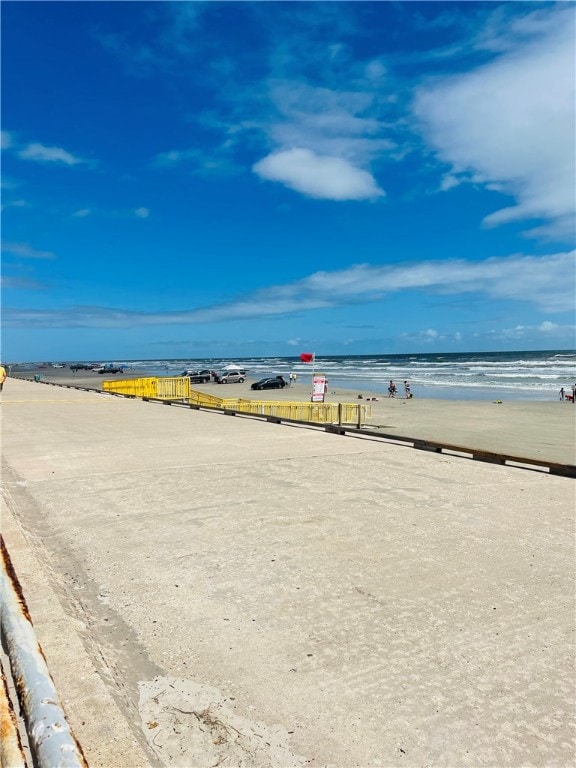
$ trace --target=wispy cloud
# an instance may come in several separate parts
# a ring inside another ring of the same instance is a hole
[[[503,35],[499,36],[496,48],[502,52],[492,62],[468,72],[438,79],[421,86],[416,94],[414,110],[426,138],[442,160],[451,166],[452,174],[445,178],[444,190],[455,185],[455,181],[469,180],[479,184],[494,185],[517,202],[495,211],[483,220],[488,227],[515,221],[541,218],[550,223],[533,234],[562,236],[573,234],[576,205],[574,123],[575,118],[574,67],[575,46],[573,8],[555,7],[550,13],[528,15],[517,23],[512,32],[514,45]]]
[[[202,88],[218,94],[208,112],[194,112],[192,119],[211,135],[211,147],[169,149],[155,156],[154,165],[168,167],[186,163],[192,172],[236,173],[239,165],[251,167],[260,178],[284,185],[299,194],[332,200],[381,198],[388,184],[382,175],[387,163],[400,162],[414,153],[423,140],[444,165],[437,187],[444,192],[471,181],[503,196],[500,207],[483,220],[487,227],[536,218],[529,233],[536,238],[573,236],[575,202],[573,35],[573,8],[561,3],[524,11],[522,4],[456,7],[430,14],[408,5],[398,12],[398,21],[430,29],[430,25],[449,32],[441,46],[430,47],[428,34],[425,44],[395,48],[384,43],[363,60],[357,53],[372,11],[362,3],[277,4],[272,15],[266,3],[236,4],[233,12],[246,15],[259,40],[255,50],[239,45],[232,35],[224,46],[220,36],[212,35],[217,14],[213,3],[166,3],[157,12],[157,40],[143,48],[133,41],[113,36],[106,47],[134,65],[138,72],[155,70],[195,79],[195,71],[202,71]],[[414,66],[429,63],[432,77],[414,80]],[[344,168],[341,191],[333,191],[334,168]],[[290,160],[296,158],[297,168],[290,168]]]
[[[163,71],[188,71],[193,82],[196,61],[202,61],[202,89],[213,89],[217,96],[209,111],[194,112],[192,120],[212,135],[208,146],[169,148],[155,156],[152,162],[157,167],[184,166],[192,173],[236,173],[248,164],[263,179],[280,183],[301,194],[331,200],[381,198],[383,192],[372,163],[382,163],[382,157],[399,150],[381,116],[389,111],[381,108],[393,94],[386,80],[386,67],[379,61],[353,62],[346,42],[342,40],[357,31],[353,13],[343,7],[285,8],[279,7],[273,15],[250,4],[230,9],[230,14],[244,15],[252,28],[259,30],[261,47],[256,51],[238,44],[232,35],[223,46],[219,37],[210,34],[217,17],[211,4],[167,4],[155,45],[143,51],[134,41],[100,37],[102,43],[116,55],[146,69],[151,64]],[[294,150],[300,166],[292,175],[284,162]],[[336,170],[341,168],[343,176],[339,191],[332,190]]]
[[[44,163],[58,163],[70,166],[85,164],[91,165],[92,161],[77,156],[60,147],[48,146],[38,143],[31,143],[18,152],[19,157],[23,159]]]
[[[55,146],[47,146],[39,142],[35,142],[24,144],[17,140],[16,135],[12,132],[6,131],[2,131],[2,149],[6,151],[10,154],[15,155],[21,159],[46,164],[59,164],[71,167],[79,165],[84,165],[90,167],[95,167],[96,163],[94,160],[81,157],[63,148]]]
[[[4,150],[8,149],[12,146],[13,142],[12,134],[8,131],[2,130],[1,133],[1,149]]]
[[[45,284],[33,279],[23,277],[2,275],[0,277],[0,283],[3,289],[20,290],[43,290],[49,287]]]
[[[232,175],[240,172],[244,169],[232,158],[236,143],[226,138],[219,145],[208,150],[188,149],[169,150],[158,154],[152,160],[152,166],[159,168],[172,168],[178,166],[185,166],[187,171],[199,175]],[[218,125],[219,129],[227,130],[224,126]]]
[[[576,326],[573,324],[559,324],[546,320],[536,325],[527,325],[519,324],[511,328],[504,328],[496,332],[503,339],[516,339],[521,340],[528,337],[531,338],[538,336],[545,340],[551,336],[558,338],[566,338],[572,345],[576,334]]]
[[[55,259],[55,254],[49,251],[41,251],[34,248],[28,244],[21,242],[2,242],[1,247],[2,252],[11,254],[11,255],[29,259]]]
[[[89,217],[118,218],[137,218],[142,220],[146,219],[150,216],[151,212],[147,207],[141,207],[134,209],[112,210],[105,210],[93,207],[86,207],[76,210],[71,214],[72,218],[85,219]]]
[[[314,86],[303,80],[271,80],[268,84],[269,113],[260,120],[260,129],[275,150],[253,165],[253,170],[262,178],[279,182],[293,190],[312,197],[334,200],[353,200],[372,199],[383,196],[384,192],[374,176],[373,164],[391,156],[398,149],[389,128],[382,120],[382,104],[386,99],[375,94],[383,88],[382,82],[375,82],[375,63],[369,62],[358,77],[356,65],[348,79],[343,78],[340,89]]]
[[[187,162],[197,163],[203,161],[204,157],[204,153],[197,149],[182,149],[180,150],[171,150],[160,153],[153,158],[152,164],[159,167],[168,167]]]
[[[9,201],[2,203],[2,210],[10,208],[28,208],[29,204],[26,200],[22,199],[14,199],[16,200]]]
[[[205,307],[167,312],[142,312],[94,306],[57,310],[6,310],[5,319],[8,324],[38,327],[49,321],[52,325],[66,327],[130,327],[138,325],[174,325],[232,321],[288,315],[298,312],[338,307],[357,303],[384,302],[389,295],[405,291],[416,291],[431,295],[479,295],[496,300],[506,299],[530,303],[545,311],[553,313],[574,310],[575,252],[538,257],[522,256],[489,259],[483,262],[456,260],[380,266],[357,265],[345,270],[315,273],[295,282],[263,289],[238,300]]]

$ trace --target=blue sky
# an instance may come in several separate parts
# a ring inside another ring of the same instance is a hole
[[[2,359],[9,360],[135,359],[293,355],[312,350],[319,355],[569,348],[575,345],[575,111],[574,84],[575,8],[573,3],[313,2],[6,2],[2,3],[3,87],[2,136]]]

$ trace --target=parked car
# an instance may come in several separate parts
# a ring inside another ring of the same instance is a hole
[[[244,383],[246,375],[246,371],[240,369],[234,370],[226,371],[218,375],[215,381],[220,384],[231,383],[237,382],[238,383]]]
[[[181,376],[189,378],[191,383],[206,383],[210,381],[212,377],[212,372],[209,370],[203,370],[199,371],[187,369],[182,372]]]
[[[84,364],[80,363],[78,364],[74,364],[70,365],[70,370],[74,371],[83,370],[91,370],[93,366],[89,364]]]
[[[123,373],[123,368],[115,366],[103,366],[99,368],[93,370],[99,374],[110,374]]]
[[[287,383],[282,376],[278,376],[274,377],[270,377],[262,379],[259,381],[252,384],[251,387],[252,390],[279,389],[281,389],[287,386]]]

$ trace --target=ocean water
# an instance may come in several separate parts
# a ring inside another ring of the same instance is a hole
[[[390,379],[396,382],[399,394],[403,394],[403,381],[409,379],[414,396],[453,399],[557,400],[561,386],[570,394],[576,382],[576,351],[570,350],[509,352],[344,356],[316,356],[314,370],[327,376],[329,385],[357,390],[366,396],[386,393]],[[250,378],[254,379],[292,372],[296,373],[299,382],[312,381],[313,365],[300,362],[299,354],[292,357],[192,358],[145,360],[101,361],[120,363],[149,375],[166,376],[179,375],[186,368],[208,369],[220,371],[227,365],[235,364],[246,369]]]

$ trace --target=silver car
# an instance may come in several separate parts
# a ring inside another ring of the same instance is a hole
[[[238,383],[244,383],[246,375],[246,370],[237,370],[226,371],[216,377],[216,382],[220,384],[231,383],[237,382]]]

